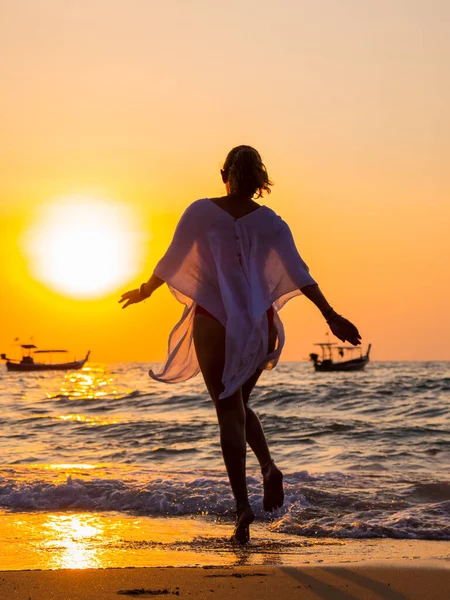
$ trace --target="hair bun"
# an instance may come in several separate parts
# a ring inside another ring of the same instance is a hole
[[[260,198],[264,192],[270,193],[270,185],[273,185],[268,176],[266,168],[258,151],[250,146],[242,145],[232,149],[228,155],[224,165],[223,170],[228,172],[228,179],[231,191],[238,194],[254,196]]]

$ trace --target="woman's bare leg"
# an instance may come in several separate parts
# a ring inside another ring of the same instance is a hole
[[[242,394],[246,412],[246,438],[248,443],[255,454],[260,464],[261,468],[271,461],[271,457],[267,442],[260,420],[248,403],[251,394],[258,380],[262,373],[262,370],[257,370],[252,377],[248,379],[242,387]],[[268,351],[272,352],[275,347],[277,336],[276,325],[272,325],[269,335]]]
[[[218,322],[205,315],[200,314],[194,317],[194,342],[198,361],[208,390],[216,409],[219,424],[222,453],[236,503],[237,515],[237,521],[234,536],[235,540],[244,543],[249,540],[249,525],[254,519],[254,514],[249,504],[246,477],[246,412],[243,401],[241,389],[225,399],[218,399],[223,390],[222,377],[225,360],[225,328]]]
[[[264,510],[269,512],[281,507],[284,501],[284,493],[282,481],[283,477],[281,472],[275,464],[271,456],[263,428],[258,416],[248,404],[251,393],[263,371],[257,370],[254,374],[242,387],[242,393],[246,416],[246,440],[255,454],[260,464],[263,477],[264,493],[263,504]],[[273,325],[269,334],[269,353],[274,350],[276,342],[276,327]]]
[[[242,388],[242,392],[246,415],[246,440],[257,458],[262,468],[272,460],[270,452],[262,425],[257,415],[248,403],[250,394],[262,372],[258,370],[251,379],[250,378]]]

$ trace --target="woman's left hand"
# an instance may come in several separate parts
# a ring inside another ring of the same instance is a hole
[[[358,330],[355,325],[345,318],[339,315],[329,321],[329,326],[333,334],[339,339],[343,342],[350,342],[352,345],[356,346],[361,344],[361,336]]]
[[[118,300],[119,303],[126,302],[121,308],[125,308],[132,304],[138,303],[146,299],[141,296],[140,289],[134,289],[132,290],[124,293],[119,301]]]

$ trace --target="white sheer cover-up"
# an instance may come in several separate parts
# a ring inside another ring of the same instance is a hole
[[[289,299],[302,293],[300,288],[316,283],[299,253],[288,225],[269,207],[263,206],[237,220],[208,198],[194,201],[182,215],[169,248],[154,270],[154,274],[166,282],[174,296],[185,306],[182,317],[170,334],[166,362],[158,373],[148,371],[152,379],[167,383],[175,383],[186,380],[198,374],[200,370],[193,342],[193,325],[196,304],[200,305],[215,317],[226,329],[225,360],[222,381],[224,389],[219,398],[226,398],[242,386],[257,369],[271,369],[276,366],[284,345],[284,329],[278,312]],[[268,325],[266,311],[274,305],[274,321],[277,331],[277,342],[274,352],[268,353]]]

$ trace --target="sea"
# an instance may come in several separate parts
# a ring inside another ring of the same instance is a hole
[[[0,557],[3,568],[48,568],[109,565],[119,563],[104,558],[122,550],[122,564],[156,564],[147,557],[165,554],[158,564],[178,564],[175,555],[183,550],[199,557],[204,550],[226,552],[233,523],[233,500],[220,451],[217,418],[201,377],[170,386],[150,379],[148,370],[158,365],[137,363],[109,364],[88,363],[80,372],[0,373]],[[285,505],[273,514],[262,511],[262,483],[259,465],[248,447],[247,463],[249,496],[256,515],[254,544],[277,552],[322,541],[331,544],[353,539],[450,540],[450,362],[371,362],[362,373],[316,373],[311,363],[282,363],[262,376],[250,400],[262,423],[274,458],[285,475]],[[183,564],[197,564],[194,556]]]

